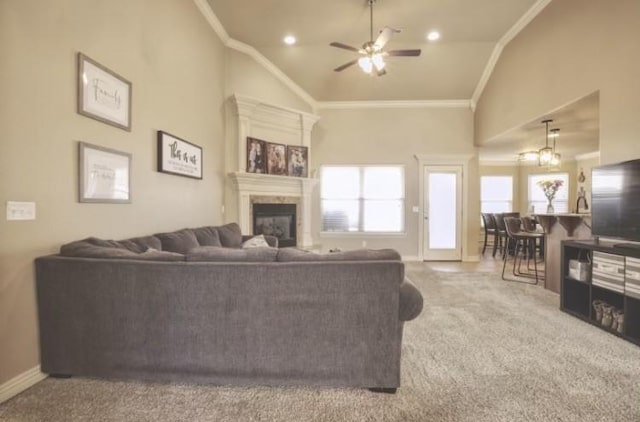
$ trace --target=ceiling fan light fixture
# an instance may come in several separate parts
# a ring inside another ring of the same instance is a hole
[[[371,74],[373,70],[373,65],[374,65],[372,60],[369,56],[365,56],[358,59],[358,64],[361,69],[367,74]]]
[[[284,37],[283,42],[287,45],[294,45],[296,42],[296,38],[292,35],[288,35]]]
[[[385,67],[385,63],[382,55],[380,54],[373,54],[371,58],[371,61],[375,67],[377,71],[381,71]]]

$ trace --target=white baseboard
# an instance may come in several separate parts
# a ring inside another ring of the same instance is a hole
[[[48,375],[41,372],[40,365],[30,369],[0,385],[0,403],[4,402],[27,389],[46,378]]]
[[[402,261],[411,262],[421,262],[422,260],[417,256],[402,256]]]
[[[480,256],[478,255],[474,255],[472,256],[470,255],[463,257],[463,262],[479,262],[480,260]]]

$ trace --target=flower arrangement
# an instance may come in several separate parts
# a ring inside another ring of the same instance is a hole
[[[553,200],[556,194],[559,189],[563,184],[563,180],[559,180],[541,180],[537,182],[537,185],[540,186],[549,202]]]

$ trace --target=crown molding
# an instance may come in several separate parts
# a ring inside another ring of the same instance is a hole
[[[290,78],[268,59],[253,47],[234,39],[230,37],[206,0],[193,0],[197,7],[225,46],[248,55],[261,65],[281,82],[311,106],[314,111],[318,108],[316,100]]]
[[[211,27],[221,40],[223,44],[227,45],[230,39],[230,37],[221,23],[215,14],[206,0],[193,0],[195,4]]]
[[[401,108],[472,108],[471,100],[419,100],[393,101],[389,101],[337,101],[317,102],[318,109],[378,109]]]
[[[505,160],[495,159],[479,159],[479,166],[502,167],[519,167],[520,163],[517,160],[517,158],[511,160],[503,159]]]
[[[471,99],[474,110],[485,87],[505,46],[512,40],[553,0],[538,0],[498,41],[489,59],[481,77],[475,89]]]

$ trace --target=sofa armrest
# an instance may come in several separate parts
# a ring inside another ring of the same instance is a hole
[[[404,280],[400,285],[399,299],[400,303],[399,310],[399,319],[402,321],[409,321],[415,319],[421,312],[423,308],[423,298],[420,292],[408,278],[404,278]]]
[[[278,238],[274,236],[268,235],[263,235],[266,241],[269,246],[277,248],[279,243],[278,242]],[[243,235],[242,238],[242,242],[244,242],[250,239],[256,235]]]

